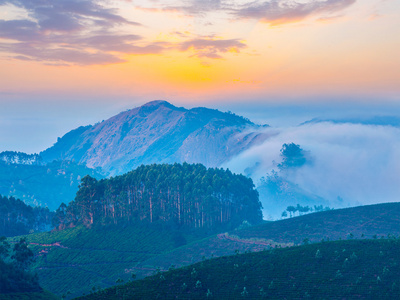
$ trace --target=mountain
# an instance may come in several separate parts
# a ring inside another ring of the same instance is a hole
[[[7,196],[11,196],[20,199],[29,205],[47,207],[51,210],[57,209],[62,202],[68,203],[74,199],[81,179],[88,174],[99,179],[103,177],[96,170],[85,167],[87,166],[70,161],[53,161],[49,163],[33,164],[24,164],[12,162],[0,161],[0,194]]]
[[[83,163],[92,168],[100,167],[106,172],[113,175],[125,173],[142,164],[183,162],[194,163],[201,163],[209,167],[219,166],[233,156],[266,138],[263,134],[257,133],[258,126],[246,119],[231,113],[225,113],[215,110],[200,107],[191,109],[176,107],[165,101],[153,101],[142,106],[121,113],[96,125],[77,128],[63,136],[51,147],[40,154],[46,162],[56,159],[67,159]]]
[[[80,300],[123,299],[388,299],[399,299],[400,287],[400,257],[398,251],[400,244],[400,240],[359,240],[330,242],[280,249],[222,257],[205,261],[183,268],[156,274],[148,278],[113,287],[90,295],[79,298]]]

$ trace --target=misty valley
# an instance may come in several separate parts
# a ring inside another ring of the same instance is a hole
[[[335,119],[314,119],[286,128],[254,123],[247,118],[232,113],[201,107],[188,109],[163,101],[152,101],[141,106],[127,110],[94,125],[81,126],[66,133],[50,147],[37,154],[30,154],[9,150],[0,153],[0,299],[291,299],[400,299],[400,187],[398,179],[398,150],[400,146],[400,119],[392,116],[384,117]]]

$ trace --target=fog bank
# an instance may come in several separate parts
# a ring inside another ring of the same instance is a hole
[[[400,129],[392,126],[382,126],[355,124],[336,124],[330,122],[312,123],[300,126],[285,128],[267,128],[263,131],[274,134],[261,145],[255,146],[234,158],[224,165],[235,172],[250,175],[257,186],[260,182],[260,178],[273,170],[278,170],[277,165],[281,160],[280,151],[284,143],[294,143],[300,145],[302,149],[309,152],[309,160],[307,164],[285,175],[287,179],[306,191],[324,198],[335,208],[357,205],[400,201]]]

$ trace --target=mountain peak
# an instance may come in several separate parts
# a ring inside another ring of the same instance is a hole
[[[173,105],[168,102],[164,100],[153,100],[155,101],[151,101],[141,106],[144,107],[152,107],[156,106],[158,107],[163,105],[166,106],[174,107]]]

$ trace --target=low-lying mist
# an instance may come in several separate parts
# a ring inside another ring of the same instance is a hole
[[[389,126],[366,125],[345,123],[346,124],[337,124],[329,122],[311,123],[295,127],[283,128],[267,128],[262,131],[271,134],[269,138],[260,145],[251,148],[229,161],[224,166],[235,172],[245,174],[251,177],[256,185],[260,185],[260,179],[265,176],[273,170],[278,171],[278,165],[281,161],[280,149],[284,143],[294,143],[300,145],[307,155],[307,163],[302,166],[284,174],[285,179],[295,184],[305,191],[319,196],[327,200],[330,206],[336,208],[368,204],[400,201],[400,128]],[[261,199],[265,208],[265,199]]]

